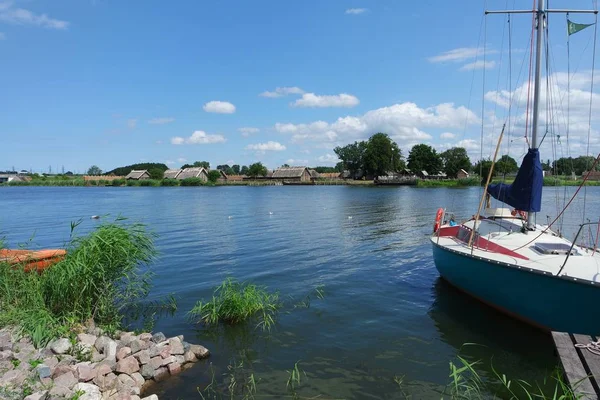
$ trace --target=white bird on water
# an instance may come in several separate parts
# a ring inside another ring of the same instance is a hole
[[[98,219],[101,217],[97,215],[93,215],[92,217],[91,215],[91,219]]]
[[[232,219],[232,216],[228,216],[228,219]]]
[[[269,215],[273,215],[273,212],[269,211]]]
[[[348,219],[352,219],[353,217],[352,216],[348,216]]]

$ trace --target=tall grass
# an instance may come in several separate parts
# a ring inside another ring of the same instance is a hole
[[[205,185],[205,183],[201,178],[193,177],[189,177],[191,178],[186,178],[181,180],[180,182],[180,186],[201,186]]]
[[[42,345],[71,327],[93,318],[97,324],[111,330],[120,328],[127,311],[139,306],[148,293],[152,274],[146,266],[156,255],[152,237],[141,224],[125,225],[118,222],[100,225],[96,230],[86,236],[73,238],[68,247],[67,257],[39,274],[25,271],[23,266],[0,263],[0,326],[11,325],[19,327],[22,332],[31,336],[36,345]]]

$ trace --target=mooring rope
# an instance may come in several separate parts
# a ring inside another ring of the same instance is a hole
[[[600,340],[596,341],[592,341],[586,344],[582,344],[578,343],[574,345],[575,347],[579,348],[586,349],[592,353],[600,356]]]

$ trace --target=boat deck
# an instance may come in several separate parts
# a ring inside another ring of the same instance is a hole
[[[439,238],[435,233],[431,238],[432,242],[451,251],[495,262],[544,274],[548,274],[591,284],[600,284],[600,252],[577,246],[571,247],[571,242],[559,236],[550,230],[544,232],[545,226],[537,225],[535,231],[521,233],[523,222],[520,218],[510,218],[490,219],[486,218],[478,221],[477,225],[479,234],[474,240],[475,246],[469,248],[468,244],[471,232],[475,225],[475,219],[456,226],[443,225],[439,232]]]
[[[565,374],[565,378],[576,395],[578,399],[596,399],[600,398],[600,355],[590,350],[586,347],[577,347],[577,345],[584,346],[588,346],[598,338],[585,335],[571,334],[563,332],[552,332],[552,337]]]

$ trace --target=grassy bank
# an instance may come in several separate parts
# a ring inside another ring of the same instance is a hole
[[[456,187],[479,186],[481,182],[478,178],[468,178],[464,179],[433,180],[418,180],[417,187]],[[544,186],[579,186],[583,180],[572,180],[559,177],[545,177],[543,183]],[[505,179],[496,179],[492,180],[492,183],[505,183],[509,184],[513,182],[514,178],[513,177]],[[585,186],[600,186],[600,181],[589,181],[585,182]]]
[[[71,328],[92,319],[105,330],[110,331],[123,328],[126,316],[139,309],[149,290],[151,275],[147,265],[155,256],[153,237],[141,224],[126,225],[119,221],[113,223],[103,224],[87,236],[73,237],[67,248],[67,257],[40,274],[25,271],[24,266],[0,263],[0,326],[16,326],[25,334],[30,335],[36,345],[43,345],[53,338],[67,335]]]

